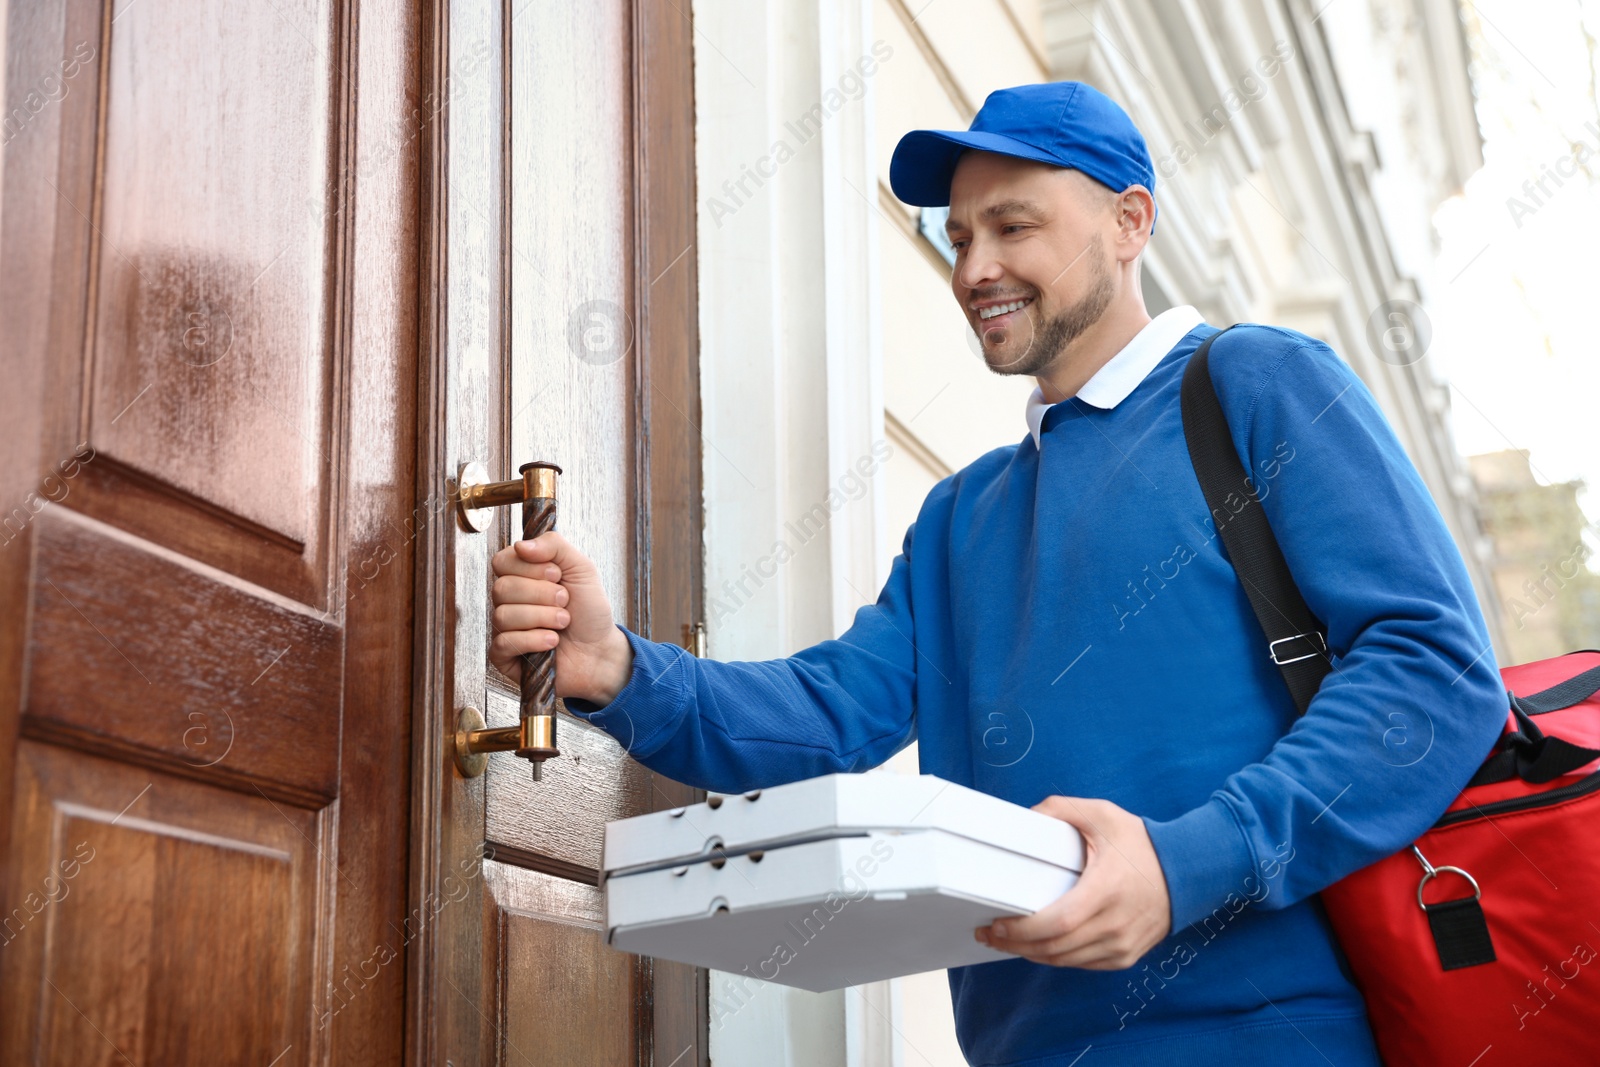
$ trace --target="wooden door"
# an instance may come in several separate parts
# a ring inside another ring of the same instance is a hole
[[[0,959],[0,1060],[11,1065],[396,1063],[404,1055],[409,775],[415,574],[420,147],[414,135],[423,18],[401,0],[356,7],[333,0],[205,4],[175,0],[17,0],[5,20],[5,129],[0,220],[1,424],[0,797],[8,798]]]
[[[683,642],[700,612],[700,498],[695,286],[692,67],[688,5],[645,0],[514,0],[506,4],[453,1],[447,9],[435,71],[448,84],[447,115],[432,148],[432,269],[440,280],[434,307],[425,467],[432,486],[444,487],[462,464],[477,460],[505,479],[523,462],[546,460],[561,465],[558,527],[599,563],[621,621],[658,640]],[[706,1063],[704,971],[620,954],[604,945],[598,870],[605,821],[692,800],[693,794],[629,761],[611,738],[564,713],[559,724],[561,758],[547,763],[539,784],[512,754],[491,755],[484,777],[461,778],[446,752],[456,712],[470,704],[497,726],[516,722],[518,694],[488,664],[489,555],[509,541],[521,518],[508,509],[485,534],[441,527],[423,562],[424,717],[417,750],[417,900],[427,902],[417,946],[415,1010],[424,1036],[415,1063],[690,1067]]]

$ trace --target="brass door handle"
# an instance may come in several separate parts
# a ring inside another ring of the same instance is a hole
[[[541,780],[543,761],[560,756],[556,744],[555,652],[549,650],[521,654],[520,717],[518,726],[489,729],[478,710],[468,706],[459,714],[454,741],[454,759],[463,776],[476,777],[487,769],[487,753],[507,751],[530,761],[533,781]],[[554,463],[538,461],[521,465],[519,479],[491,483],[481,463],[464,464],[458,476],[456,498],[459,518],[467,529],[481,532],[489,526],[491,509],[518,503],[522,505],[522,539],[530,539],[555,527],[557,508],[557,478],[562,469]]]

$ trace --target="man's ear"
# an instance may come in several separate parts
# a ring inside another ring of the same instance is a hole
[[[1135,184],[1129,187],[1113,199],[1113,207],[1117,229],[1115,243],[1119,251],[1125,252],[1119,259],[1131,260],[1141,253],[1149,240],[1155,214],[1153,196],[1145,186]]]

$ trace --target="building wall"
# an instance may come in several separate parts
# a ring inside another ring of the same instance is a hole
[[[1505,631],[1515,664],[1553,657],[1578,649],[1600,647],[1600,578],[1587,565],[1593,553],[1587,538],[1594,534],[1576,499],[1585,487],[1582,480],[1540,485],[1531,469],[1526,451],[1510,450],[1469,457],[1483,513],[1485,531],[1493,546],[1492,571],[1501,598]]]

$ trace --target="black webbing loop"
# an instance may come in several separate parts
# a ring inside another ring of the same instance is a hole
[[[1495,962],[1496,956],[1492,939],[1480,901],[1475,896],[1424,906],[1442,970],[1448,971]]]

